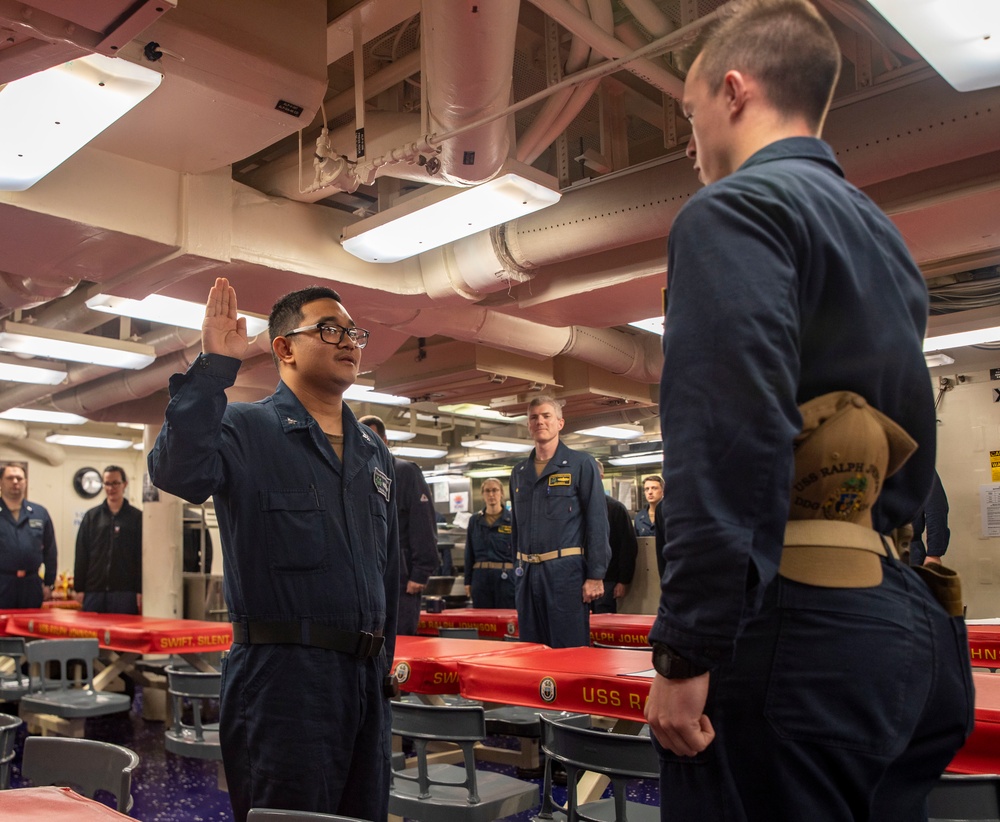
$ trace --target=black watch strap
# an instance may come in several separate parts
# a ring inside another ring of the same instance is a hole
[[[708,668],[694,663],[679,654],[667,645],[660,643],[653,643],[653,666],[656,672],[668,679],[687,679],[702,675],[707,672]]]

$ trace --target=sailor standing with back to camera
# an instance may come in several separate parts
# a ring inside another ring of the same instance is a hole
[[[665,457],[665,564],[659,613],[650,634],[656,670],[645,713],[661,752],[662,819],[710,821],[926,820],[925,796],[971,730],[973,697],[966,636],[961,617],[949,616],[916,575],[896,559],[884,534],[911,520],[930,490],[935,460],[935,416],[922,347],[928,309],[925,283],[894,226],[865,195],[846,182],[829,146],[818,139],[839,70],[840,50],[827,24],[806,0],[748,0],[710,35],[687,76],[682,108],[693,129],[688,151],[706,188],[692,197],[671,226],[660,411]]]

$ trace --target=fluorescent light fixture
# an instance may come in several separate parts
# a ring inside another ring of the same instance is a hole
[[[475,469],[467,472],[466,476],[470,478],[510,478],[512,469],[511,467],[501,467],[497,468]]]
[[[447,456],[447,449],[438,447],[412,446],[393,446],[389,448],[393,455],[400,457],[427,459],[440,458]]]
[[[93,310],[105,313],[173,325],[200,331],[205,315],[205,304],[154,294],[138,300],[104,294],[100,294],[86,300],[87,306]],[[268,326],[267,319],[259,316],[241,312],[237,315],[246,319],[248,336],[255,336],[266,331]]]
[[[926,338],[922,350],[926,353],[946,349],[950,349],[996,342],[1000,342],[1000,327],[992,327],[982,329],[959,332]]]
[[[343,399],[360,402],[368,402],[386,405],[410,405],[410,399],[409,398],[386,394],[375,391],[371,386],[367,386],[355,383],[344,392]]]
[[[128,369],[142,369],[156,359],[155,349],[151,346],[131,342],[52,329],[48,329],[21,323],[4,321],[0,327],[0,350],[21,354]]]
[[[449,475],[433,475],[433,474],[429,476],[425,474],[424,477],[425,481],[429,484],[436,483],[448,482],[456,477]]]
[[[485,450],[512,453],[529,453],[534,447],[534,442],[495,436],[481,436],[477,435],[461,439],[461,445],[466,448],[475,448]]]
[[[663,456],[662,452],[645,452],[643,453],[631,454],[624,456],[611,458],[607,460],[611,465],[620,466],[629,466],[653,464],[663,463]]]
[[[386,437],[391,442],[400,442],[412,440],[417,436],[415,432],[389,428],[386,428]]]
[[[59,424],[82,424],[88,422],[87,418],[75,414],[50,410],[23,408],[11,408],[0,413],[0,419]]]
[[[958,91],[971,91],[1000,85],[1000,4],[993,0],[870,0],[871,4],[921,55],[938,73]]]
[[[137,442],[132,445],[132,449],[140,451],[144,450],[144,443],[142,442]]]
[[[518,174],[510,171],[473,187],[458,189],[446,186],[433,186],[430,191],[418,194],[378,214],[360,221],[344,229],[340,244],[352,255],[370,262],[389,263],[402,260],[544,208],[558,202],[561,196],[556,179],[522,164],[518,164]]]
[[[630,326],[651,332],[659,335],[663,335],[664,319],[663,315],[653,317],[628,323]]]
[[[0,381],[7,381],[25,383],[49,385],[57,385],[65,381],[67,377],[67,373],[65,365],[61,363],[34,362],[0,354]]]
[[[936,367],[953,364],[956,361],[951,357],[941,352],[925,354],[925,360],[928,367]]]
[[[91,54],[8,83],[0,92],[0,178],[0,190],[23,191],[57,167],[159,87],[163,75],[148,68],[98,54]]]
[[[46,442],[67,446],[89,447],[111,449],[127,449],[133,447],[133,441],[129,439],[62,434],[52,434],[46,437]]]
[[[507,415],[483,405],[468,403],[458,403],[460,404],[443,405],[439,406],[439,411],[444,414],[510,423],[514,423],[526,420],[526,415]]]
[[[633,425],[610,425],[606,426],[599,426],[583,429],[579,429],[574,433],[611,439],[630,440],[640,438],[645,432],[641,426]]]

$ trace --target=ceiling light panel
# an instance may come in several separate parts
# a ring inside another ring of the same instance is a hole
[[[100,437],[93,437],[81,435],[53,434],[46,437],[46,442],[66,446],[87,447],[111,449],[127,449],[133,447],[133,441],[128,439]]]
[[[65,365],[61,363],[48,363],[22,359],[8,355],[0,354],[0,381],[7,381],[23,383],[47,385],[59,385],[67,379],[67,373]]]
[[[352,225],[344,230],[341,243],[345,250],[359,258],[370,262],[389,263],[405,259],[536,211],[558,202],[561,196],[554,178],[547,178],[552,184],[547,185],[516,173],[508,173],[470,188],[456,190],[441,186]]]
[[[105,294],[100,294],[86,300],[87,306],[95,311],[197,330],[201,330],[205,315],[205,304],[168,297],[157,294],[150,295],[141,300],[137,300]],[[267,318],[241,312],[237,315],[246,319],[248,335],[252,337],[267,331]]]
[[[491,436],[474,436],[461,439],[462,447],[510,453],[529,453],[534,447],[534,442]]]
[[[0,419],[4,419],[30,422],[77,425],[88,422],[87,418],[71,413],[42,409],[18,408],[11,408],[0,413]]]
[[[8,83],[0,93],[0,190],[24,191],[54,169],[153,92],[160,84],[163,75],[148,68],[130,63],[123,59],[91,54]]]
[[[155,349],[151,346],[125,341],[33,326],[27,324],[4,321],[0,327],[0,350],[19,354],[136,370],[144,368],[156,359]]]

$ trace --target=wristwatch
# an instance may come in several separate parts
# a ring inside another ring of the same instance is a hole
[[[668,679],[689,679],[708,672],[708,668],[694,663],[680,655],[667,645],[659,643],[653,643],[653,666],[657,673]]]

